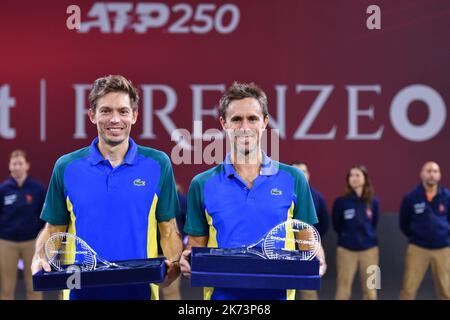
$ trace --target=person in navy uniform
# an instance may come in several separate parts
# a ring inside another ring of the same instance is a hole
[[[366,167],[362,165],[354,165],[350,169],[346,177],[346,185],[343,196],[337,198],[334,203],[332,213],[332,221],[333,227],[337,234],[338,238],[337,257],[337,285],[335,298],[338,300],[346,300],[351,298],[351,291],[354,278],[358,269],[359,271],[363,299],[368,300],[377,300],[376,281],[369,286],[368,279],[371,274],[368,268],[372,266],[378,266],[379,257],[378,242],[375,230],[377,225],[379,214],[379,202],[374,193],[374,189],[369,178]]]
[[[9,167],[10,175],[0,187],[0,285],[1,289],[0,300],[14,300],[17,279],[18,261],[20,258],[24,263],[24,278],[27,299],[34,300],[42,299],[42,293],[33,291],[32,286],[31,270],[30,270],[35,244],[35,239],[41,229],[44,225],[44,221],[39,218],[45,199],[46,191],[42,184],[28,175],[30,164],[26,152],[22,150],[15,150],[10,154],[9,161]]]
[[[400,229],[409,241],[405,258],[405,268],[400,299],[405,300],[415,299],[417,291],[430,264],[437,293],[440,299],[450,299],[450,255],[449,224],[450,190],[439,185],[441,178],[440,166],[436,162],[430,161],[423,165],[420,175],[422,182],[414,189],[404,196],[401,205],[399,217]]]
[[[321,192],[314,188],[310,186],[311,193],[313,200],[318,220],[318,223],[313,226],[318,230],[321,237],[322,241],[329,227],[329,220],[327,206],[324,198]],[[318,292],[314,290],[299,290],[300,300],[318,300]],[[310,182],[310,177],[311,177],[308,165],[302,161],[296,161],[291,165],[297,168],[303,172],[308,182]]]

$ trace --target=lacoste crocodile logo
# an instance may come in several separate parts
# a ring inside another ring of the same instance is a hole
[[[134,185],[140,187],[141,187],[145,186],[146,182],[143,180],[139,179],[135,179],[133,182]]]
[[[282,191],[276,188],[274,188],[271,190],[271,194],[274,195],[282,195]]]

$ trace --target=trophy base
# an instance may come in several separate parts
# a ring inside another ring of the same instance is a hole
[[[164,261],[165,257],[160,258],[140,259],[131,260],[113,261],[119,267],[105,268],[101,268],[89,271],[79,271],[79,279],[76,273],[77,268],[76,264],[70,271],[55,271],[47,272],[41,270],[32,276],[33,288],[34,291],[48,291],[70,289],[77,289],[76,285],[78,284],[80,288],[99,287],[129,284],[154,283],[159,283],[164,280],[166,269]]]
[[[319,263],[318,258],[310,261],[294,260],[269,260],[250,253],[236,252],[240,249],[217,249],[194,247],[191,252],[191,285],[195,287],[251,288],[270,289],[285,289],[316,290],[320,289]]]

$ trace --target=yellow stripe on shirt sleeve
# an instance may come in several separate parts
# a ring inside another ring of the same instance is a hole
[[[207,247],[213,248],[217,248],[218,247],[217,236],[217,231],[213,224],[213,220],[211,216],[208,213],[206,209],[205,208],[205,213],[206,217],[209,227],[209,235],[208,240]],[[212,287],[204,287],[203,290],[204,300],[211,300],[211,298],[214,292],[214,288]]]
[[[158,256],[157,235],[156,205],[158,201],[158,197],[155,193],[152,203],[148,216],[147,239],[147,258],[155,258]],[[149,284],[151,292],[151,300],[159,300],[159,289],[158,285],[154,284]]]

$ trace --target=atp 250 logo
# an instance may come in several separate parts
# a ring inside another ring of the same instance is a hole
[[[180,3],[172,5],[162,3],[155,3],[151,2],[145,3],[111,2],[97,2],[92,5],[82,22],[82,15],[81,8],[76,5],[70,5],[65,12],[69,15],[66,21],[67,28],[71,30],[76,30],[80,33],[88,33],[96,29],[102,33],[111,34],[120,34],[130,30],[142,35],[150,30],[162,28],[168,33],[177,34],[204,34],[215,31],[220,34],[229,34],[236,30],[240,20],[240,9],[234,4],[199,3],[195,4]]]

